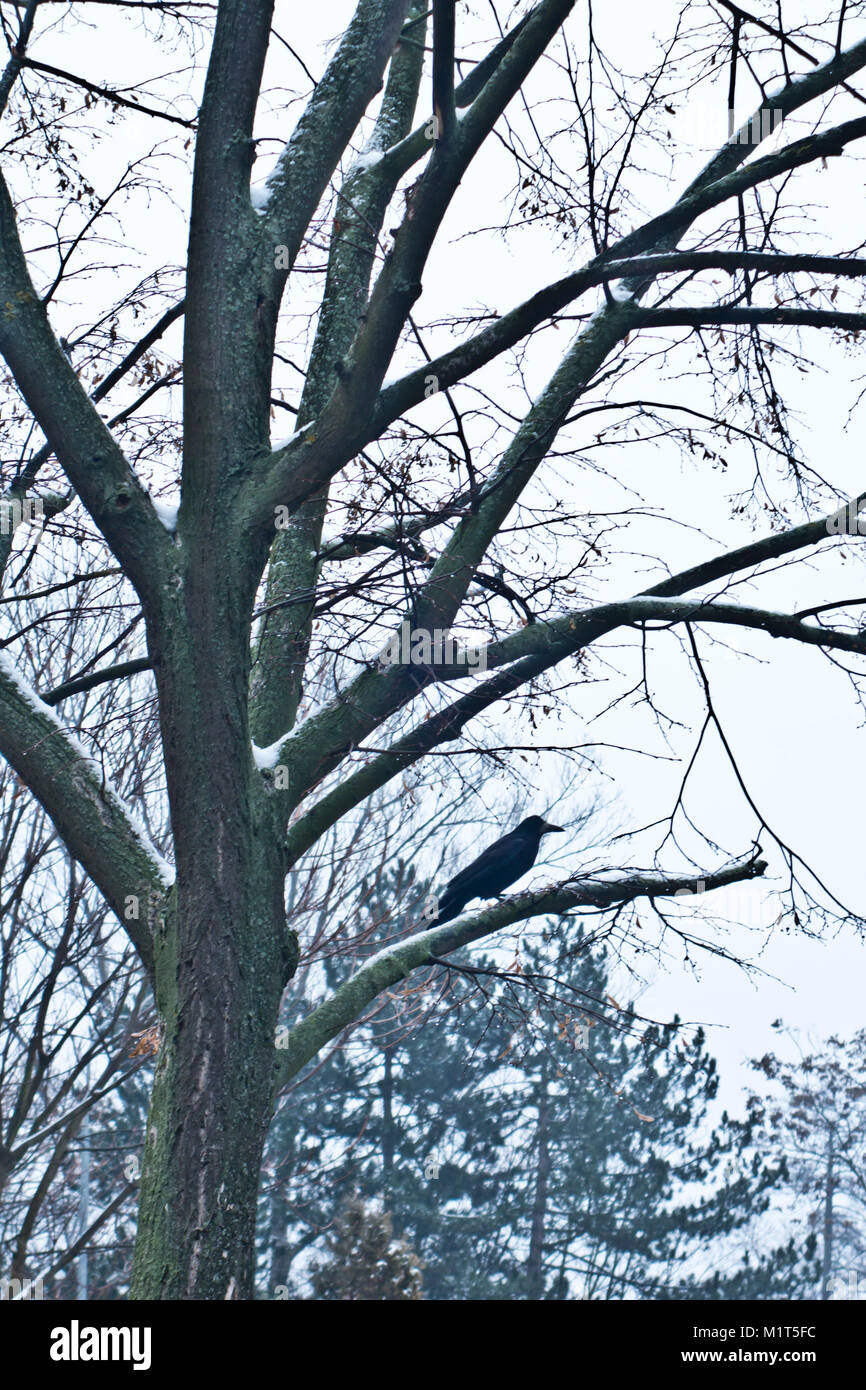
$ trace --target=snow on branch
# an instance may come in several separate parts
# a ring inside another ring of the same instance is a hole
[[[699,881],[704,892],[764,875],[767,866],[756,851],[719,870],[686,877],[637,874],[610,880],[573,878],[548,888],[516,894],[495,906],[441,926],[422,930],[374,955],[282,1039],[277,1050],[277,1090],[286,1085],[325,1045],[361,1016],[368,1005],[380,994],[420,967],[438,963],[440,958],[515,923],[542,915],[560,915],[583,908],[607,909],[644,897],[651,899],[699,892]]]
[[[20,673],[7,653],[0,652],[0,752],[44,807],[67,846],[83,866],[124,925],[146,966],[150,966],[152,950],[148,927],[140,914],[131,921],[124,910],[131,896],[154,895],[163,898],[175,881],[174,869],[156,849],[139,817],[106,782],[103,770]]]

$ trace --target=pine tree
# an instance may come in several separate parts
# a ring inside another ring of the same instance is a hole
[[[809,1224],[814,1228],[813,1241],[820,1230],[821,1262],[817,1296],[822,1300],[856,1297],[866,1239],[866,1147],[863,1124],[866,1117],[866,1029],[847,1039],[830,1036],[817,1052],[803,1054],[793,1063],[769,1053],[752,1064],[775,1087],[775,1094],[749,1097],[749,1112],[760,1133],[773,1136],[787,1156],[790,1178],[787,1190],[801,1209],[803,1196],[809,1200]]]
[[[423,1260],[425,1296],[437,1300],[797,1297],[814,1277],[813,1241],[738,1259],[735,1245],[786,1178],[784,1163],[767,1161],[755,1152],[756,1123],[724,1116],[710,1129],[705,1118],[718,1090],[717,1070],[700,1030],[689,1036],[677,1023],[646,1027],[632,1012],[611,1005],[605,952],[580,947],[561,952],[554,924],[543,940],[523,943],[519,973],[503,981],[501,962],[473,956],[473,975],[452,975],[445,1001],[448,1015],[431,1028],[415,1018],[432,1000],[394,993],[386,1008],[316,1073],[315,1099],[300,1088],[289,1113],[294,1127],[281,1160],[299,1255],[331,1218],[320,1164],[327,1161],[327,1189],[383,1204],[398,1234]]]

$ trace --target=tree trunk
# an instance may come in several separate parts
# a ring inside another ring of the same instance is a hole
[[[287,953],[276,951],[255,917],[218,915],[194,952],[188,948],[189,929],[177,932],[184,941],[176,979],[165,979],[162,1011],[165,1023],[147,1126],[132,1297],[154,1299],[248,1299],[253,1296],[256,1199],[263,1147],[271,1115],[274,1066],[274,1038],[281,992],[286,975]],[[237,938],[260,935],[262,939],[241,961]],[[173,1006],[165,1009],[164,998],[172,991]]]
[[[272,1109],[276,1031],[281,994],[297,963],[296,938],[288,931],[284,903],[285,864],[274,799],[251,757],[247,716],[248,594],[231,581],[232,560],[214,549],[188,559],[175,619],[166,623],[153,645],[177,864],[177,900],[153,933],[156,997],[164,1028],[155,1077],[143,1157],[139,1229],[131,1297],[154,1299],[248,1299],[253,1296],[256,1199],[263,1147]]]
[[[287,1289],[290,1264],[290,1249],[287,1233],[289,1213],[283,1188],[279,1184],[272,1193],[270,1219],[269,1244],[271,1253],[269,1297],[277,1297],[277,1290]]]
[[[823,1233],[823,1247],[821,1293],[821,1301],[827,1301],[830,1297],[829,1289],[833,1262],[834,1213],[833,1207],[835,1152],[834,1139],[834,1131],[831,1126],[828,1134],[827,1145],[827,1163],[825,1175]]]
[[[392,1049],[386,1048],[383,1053],[384,1063],[383,1077],[381,1085],[383,1105],[382,1162],[383,1188],[387,1206],[391,1193],[391,1186],[393,1178],[394,1146],[393,1102],[393,1070]]]
[[[530,1245],[527,1267],[527,1300],[540,1300],[544,1299],[544,1280],[543,1257],[550,1164],[548,1132],[548,1105],[546,1072],[543,1070],[538,1108],[538,1141],[535,1194],[533,1206]]]

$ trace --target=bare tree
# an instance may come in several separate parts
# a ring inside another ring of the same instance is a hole
[[[3,765],[0,829],[3,931],[0,946],[0,1266],[11,1281],[41,1280],[40,1292],[51,1297],[61,1271],[68,1268],[80,1251],[112,1244],[115,1217],[132,1215],[136,1184],[123,1177],[109,1184],[103,1202],[94,1197],[82,1226],[78,1187],[81,1160],[96,1111],[116,1114],[122,1108],[117,1095],[149,1056],[148,1039],[156,1034],[152,995],[134,948],[101,897],[87,881],[40,805],[33,802],[11,767]],[[31,584],[27,598],[33,629],[20,637],[30,666],[49,702],[66,701],[67,718],[86,725],[95,755],[110,761],[115,780],[147,812],[149,768],[155,765],[152,712],[143,714],[137,691],[130,685],[112,701],[106,684],[72,695],[66,681],[75,662],[97,663],[105,647],[119,648],[127,626],[122,603],[114,602],[118,576],[107,586],[97,576],[47,594]],[[52,618],[62,621],[64,642],[54,640]]]
[[[624,928],[634,903],[747,880],[765,871],[756,840],[773,836],[738,770],[749,828],[731,858],[705,836],[700,864],[672,856],[682,797],[671,817],[671,858],[645,869],[619,861],[436,927],[425,924],[351,973],[274,1048],[280,1005],[303,950],[285,887],[332,829],[373,813],[375,793],[426,763],[471,781],[481,758],[513,766],[548,746],[519,725],[569,708],[609,655],[610,633],[646,652],[655,624],[679,634],[705,700],[705,724],[728,752],[700,645],[707,632],[782,637],[857,663],[866,650],[850,601],[819,595],[807,611],[781,612],[732,600],[732,586],[793,557],[840,549],[857,522],[859,498],[839,522],[839,491],[801,457],[780,390],[801,329],[854,338],[866,325],[858,288],[866,261],[833,243],[832,216],[825,255],[801,251],[797,172],[839,156],[866,134],[856,79],[866,64],[861,3],[791,29],[732,5],[670,6],[670,34],[633,79],[601,48],[593,10],[569,0],[537,0],[502,34],[493,11],[468,15],[446,0],[361,0],[320,76],[275,25],[270,0],[219,0],[199,109],[163,76],[123,92],[37,56],[57,7],[33,3],[6,14],[9,51],[0,97],[35,178],[55,178],[62,212],[47,226],[11,167],[0,189],[0,349],[9,369],[16,454],[6,493],[7,516],[47,521],[38,549],[68,563],[62,527],[84,528],[83,574],[116,568],[147,649],[71,672],[65,691],[40,700],[21,616],[0,662],[0,749],[128,934],[151,984],[163,1029],[145,1143],[133,1295],[152,1299],[251,1297],[255,1201],[261,1155],[275,1096],[387,988],[473,942],[535,915],[591,911]],[[559,468],[568,459],[612,442],[620,431],[658,430],[714,463],[739,443],[755,457],[754,495],[771,531],[680,572],[664,575],[626,599],[598,594],[610,534],[640,508],[589,516]],[[79,167],[87,152],[69,131],[70,100],[81,122],[96,112],[160,127],[160,138],[120,178],[144,225],[161,158],[193,155],[189,240],[182,299],[171,266],[150,272],[70,337],[71,303],[84,249],[107,251],[115,204]],[[538,221],[580,264],[508,310],[422,299],[422,283],[462,215],[459,194],[481,167],[516,227]],[[170,869],[114,787],[118,768],[95,762],[57,708],[65,696],[133,680],[155,698],[174,864]],[[674,93],[710,81],[724,54],[730,107],[747,80],[758,105],[665,209],[648,214],[659,117]],[[697,352],[715,400],[709,409],[622,392],[636,365]],[[257,109],[279,125],[281,152],[266,182],[250,179],[258,148]],[[790,846],[774,838],[793,892],[820,889]],[[191,6],[163,4],[159,23],[184,32],[197,68]],[[544,387],[531,383],[564,324],[573,335]],[[769,495],[768,469],[781,479],[798,524]],[[591,746],[552,745],[551,757],[592,758]],[[182,354],[157,346],[183,316]],[[271,441],[272,416],[296,425],[286,442]],[[169,478],[180,483],[176,507],[154,494]],[[135,320],[152,303],[160,315],[143,335]],[[663,916],[689,947],[698,938]]]
[[[821,1235],[821,1262],[820,1299],[851,1296],[847,1274],[855,1259],[862,1259],[864,1248],[864,1203],[866,1191],[863,1132],[865,1034],[861,1031],[846,1041],[834,1036],[825,1040],[818,1051],[806,1053],[796,1037],[797,1060],[789,1061],[769,1053],[751,1065],[779,1088],[774,1093],[749,1097],[749,1111],[787,1155],[792,1191],[817,1203],[810,1214],[809,1225]]]

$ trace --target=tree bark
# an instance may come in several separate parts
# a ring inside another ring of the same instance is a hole
[[[538,1107],[536,1181],[531,1225],[530,1246],[527,1264],[527,1299],[536,1301],[544,1299],[544,1278],[543,1259],[548,1191],[550,1172],[550,1158],[548,1128],[548,1105],[546,1069],[542,1068]]]
[[[252,1297],[256,1196],[263,1145],[271,1113],[276,1030],[281,994],[297,963],[297,938],[288,930],[284,902],[285,860],[272,797],[251,758],[247,706],[249,592],[239,568],[225,552],[199,545],[187,557],[174,611],[153,643],[177,870],[177,892],[173,918],[158,921],[154,935],[155,988],[164,1034],[157,1065],[142,1168],[141,1205],[132,1297],[232,1299]]]
[[[825,1174],[824,1195],[822,1267],[821,1290],[821,1301],[827,1301],[830,1297],[829,1289],[833,1263],[834,1229],[834,1213],[833,1208],[835,1153],[835,1134],[831,1126],[827,1140],[827,1162]]]

